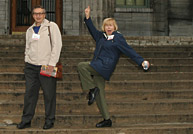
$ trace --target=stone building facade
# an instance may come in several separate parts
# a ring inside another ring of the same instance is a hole
[[[9,34],[10,22],[11,24],[10,19],[10,13],[9,9],[10,11],[10,7],[9,4],[10,6],[10,1],[8,0],[0,0],[0,35]]]
[[[130,7],[121,7],[116,5],[116,0],[62,0],[62,6],[61,21],[62,19],[61,32],[65,35],[87,35],[88,31],[84,23],[84,10],[89,4],[91,8],[91,15],[95,26],[100,30],[102,23],[103,19],[107,17],[111,17],[115,18],[117,22],[119,27],[119,31],[126,36],[193,36],[193,12],[192,10],[193,4],[192,0],[148,0],[148,6],[143,8],[135,7],[136,8]],[[7,34],[12,34],[12,29],[11,27],[13,22],[11,18],[12,2],[15,0],[0,0],[0,35]],[[55,0],[56,3],[60,0]]]

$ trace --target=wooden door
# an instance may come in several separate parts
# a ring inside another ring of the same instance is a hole
[[[47,12],[46,17],[48,20],[53,21],[57,23],[61,31],[62,31],[62,4],[63,6],[62,0],[12,0],[11,3],[11,33],[13,34],[26,32],[27,28],[32,25],[34,21],[32,15],[31,16],[32,8],[36,5],[41,5],[45,8]]]

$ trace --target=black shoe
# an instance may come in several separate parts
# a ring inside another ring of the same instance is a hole
[[[99,90],[96,86],[94,89],[90,89],[89,95],[89,99],[88,104],[89,105],[93,104],[94,101],[99,92]]]
[[[96,124],[97,129],[98,128],[105,127],[111,127],[112,126],[112,122],[109,118],[108,120],[104,120]]]
[[[49,129],[53,127],[54,125],[54,123],[46,123],[46,121],[43,127],[43,129]]]
[[[24,122],[19,122],[21,123],[17,124],[17,128],[20,129],[28,128],[31,127],[31,122],[26,123]]]

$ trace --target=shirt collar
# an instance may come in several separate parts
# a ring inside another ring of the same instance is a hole
[[[108,39],[109,34],[108,36],[106,33],[105,31],[103,34],[106,39]],[[113,35],[118,32],[116,31],[115,31],[111,34]]]

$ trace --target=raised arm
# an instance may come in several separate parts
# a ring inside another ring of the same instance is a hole
[[[103,32],[98,31],[93,24],[91,19],[90,16],[90,6],[88,6],[85,10],[85,20],[84,20],[87,27],[90,33],[96,42],[98,41],[103,34],[101,33]]]
[[[85,9],[85,13],[86,19],[89,19],[90,17],[90,6],[89,6]]]

